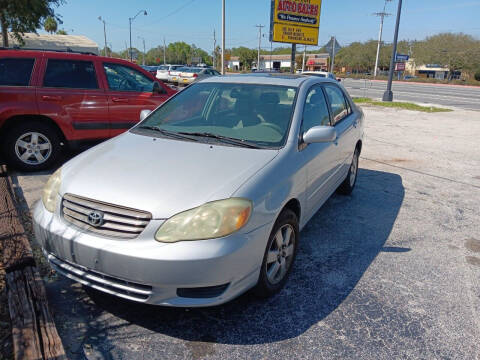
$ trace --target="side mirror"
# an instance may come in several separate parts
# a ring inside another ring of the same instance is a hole
[[[303,135],[303,141],[308,144],[311,143],[316,143],[333,142],[337,137],[336,131],[334,127],[330,126],[315,126],[306,131]]]
[[[140,112],[140,116],[139,121],[143,121],[152,111],[147,109],[145,109]]]
[[[341,78],[337,78],[337,81],[340,82],[341,82]]]
[[[153,84],[153,88],[152,90],[153,94],[165,94],[167,93],[165,89],[162,87],[160,85],[156,80]]]

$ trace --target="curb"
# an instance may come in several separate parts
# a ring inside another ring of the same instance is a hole
[[[18,202],[16,198],[12,181],[5,166],[0,165],[0,239],[3,249],[1,261],[6,273],[7,294],[12,330],[14,356],[15,360],[26,359],[36,359],[41,360],[48,359],[63,360],[67,359],[64,349],[49,308],[44,284],[36,268],[31,248],[18,212]]]

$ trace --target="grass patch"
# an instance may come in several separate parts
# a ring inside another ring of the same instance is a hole
[[[376,101],[370,98],[361,97],[357,98],[353,98],[354,102],[358,104],[363,104],[377,106],[387,107],[392,108],[396,108],[408,110],[426,112],[430,113],[443,112],[449,112],[454,110],[445,108],[441,108],[429,106],[423,106],[412,103],[404,102],[390,102]]]

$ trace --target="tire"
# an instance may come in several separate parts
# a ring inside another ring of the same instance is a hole
[[[352,162],[347,175],[345,179],[342,184],[338,187],[337,192],[344,195],[350,195],[352,192],[355,186],[357,178],[359,161],[359,150],[358,146],[355,150],[352,160]]]
[[[4,137],[3,152],[5,156],[7,163],[18,170],[31,172],[48,169],[56,162],[61,154],[61,138],[57,130],[51,124],[31,121],[17,124],[8,130]]]
[[[298,219],[295,213],[289,209],[284,209],[280,214],[276,221],[269,238],[263,259],[258,282],[253,291],[257,296],[265,298],[273,295],[280,291],[284,286],[290,274],[296,256],[299,239],[299,232]],[[279,249],[277,240],[281,240],[276,234],[281,232],[285,241],[281,244],[285,247]],[[289,240],[285,235],[289,233],[291,234]],[[276,272],[274,270],[275,267],[281,266]],[[286,267],[282,268],[282,262]],[[275,255],[277,259],[272,259]],[[275,272],[275,276],[271,276]]]

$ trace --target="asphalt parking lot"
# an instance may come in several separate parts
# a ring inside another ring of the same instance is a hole
[[[49,299],[60,335],[70,359],[334,359],[480,359],[480,141],[480,112],[458,110],[448,113],[426,113],[367,107],[365,111],[367,124],[357,187],[350,197],[334,195],[314,217],[301,233],[301,242],[294,270],[285,289],[276,296],[267,300],[259,300],[248,293],[231,303],[214,308],[186,310],[139,305],[86,289],[68,280],[54,276],[46,279]],[[15,179],[28,207],[38,200],[49,174],[16,175]]]

